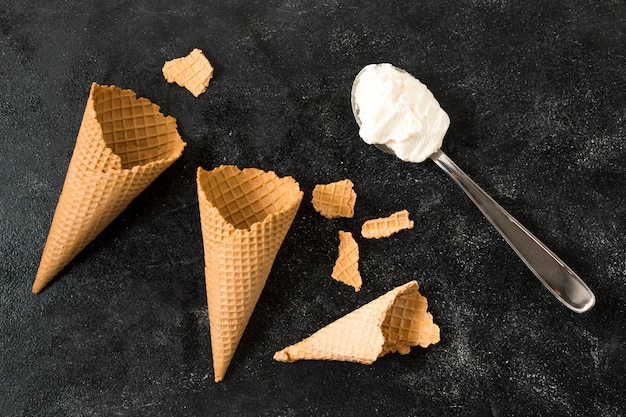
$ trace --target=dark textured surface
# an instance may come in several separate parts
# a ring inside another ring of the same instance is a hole
[[[623,416],[626,379],[626,146],[626,6],[622,0],[543,2],[493,1],[388,1],[258,2],[144,1],[20,2],[0,1],[0,353],[0,416],[46,416],[257,415],[280,416],[448,415]],[[30,292],[92,81],[131,89],[161,106],[164,113],[177,118],[181,135],[188,145],[181,159],[163,174],[37,297]],[[298,179],[306,195],[224,382],[214,384],[203,277],[203,258],[195,184],[196,167],[210,168],[226,163],[275,171]],[[349,92],[354,74],[371,62],[390,62],[413,73],[429,86],[453,120],[443,148],[469,174],[585,279],[597,296],[597,307],[582,316],[565,309],[543,288],[466,197],[433,163],[406,164],[361,143],[350,109]],[[388,355],[372,365],[314,362],[276,363],[273,353],[394,287],[416,278],[442,331],[442,341],[431,349],[415,349],[408,356]],[[337,252],[339,228],[356,233],[364,220],[407,208],[416,228],[376,242],[360,238],[363,288],[359,293],[329,278]],[[200,47],[215,66],[215,77],[207,92],[198,99],[182,88],[166,83],[161,74],[163,61],[185,55]],[[315,213],[309,201],[313,185],[345,178],[353,180],[358,196],[354,219],[327,220]]]

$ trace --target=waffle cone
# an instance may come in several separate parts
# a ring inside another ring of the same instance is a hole
[[[158,106],[143,98],[139,98],[130,90],[122,90],[114,86],[102,86],[94,83],[91,88],[85,111],[60,197],[55,212],[32,291],[38,293],[142,191],[162,172],[179,158],[185,145],[177,131],[176,119],[162,115]]]
[[[411,346],[418,346],[426,347],[440,340],[439,327],[433,323],[432,315],[427,312],[427,300],[419,294],[417,281],[410,282],[393,290],[332,323],[305,339],[276,353],[273,359],[284,362],[293,362],[299,360],[335,360],[371,364],[378,358],[390,352],[409,353]]]
[[[366,238],[379,238],[388,237],[397,232],[406,229],[412,229],[414,226],[414,222],[409,219],[409,213],[406,209],[395,213],[387,217],[368,220],[362,226],[361,235]]]
[[[266,282],[276,255],[292,223],[303,197],[297,182],[291,177],[278,178],[274,173],[251,168],[241,170],[234,166],[221,166],[209,172],[199,168],[197,175],[198,194],[204,249],[207,299],[215,382],[222,381]]]

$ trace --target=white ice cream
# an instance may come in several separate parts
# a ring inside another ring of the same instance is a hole
[[[437,151],[441,146],[450,121],[448,116],[428,88],[410,74],[391,65],[392,64],[370,64],[361,71],[354,84],[354,95],[355,113],[360,122],[360,136],[367,144],[382,144],[391,149],[400,159],[410,162],[421,162]]]

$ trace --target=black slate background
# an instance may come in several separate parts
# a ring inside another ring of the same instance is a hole
[[[626,110],[626,4],[620,0],[537,2],[507,1],[215,1],[39,1],[17,2],[2,0],[0,4],[0,410],[1,416],[418,416],[623,416],[626,381],[626,171],[625,122]],[[138,198],[38,296],[30,292],[92,81],[132,89],[178,119],[180,134],[188,144],[183,156]],[[255,167],[295,177],[306,195],[284,244],[224,382],[214,384],[203,277],[203,258],[195,183],[196,167],[210,169],[221,164]],[[459,165],[582,276],[598,297],[596,308],[580,316],[563,307],[544,289],[461,191],[431,162],[409,165],[360,142],[348,95],[354,75],[366,64],[388,61],[411,72],[429,86],[453,120],[443,148]],[[416,348],[408,356],[387,355],[370,366],[327,362],[276,363],[272,353],[303,338],[342,315],[411,279],[417,279],[443,335],[440,343],[427,350]],[[359,293],[330,279],[340,228],[358,234],[362,221],[407,208],[416,228],[376,242],[360,238],[363,288]],[[163,79],[160,68],[166,60],[186,55],[195,47],[201,48],[216,68],[209,90],[199,98]],[[345,178],[353,180],[358,196],[354,219],[325,220],[314,211],[309,200],[314,185]]]

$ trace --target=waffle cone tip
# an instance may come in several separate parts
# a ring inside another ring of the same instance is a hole
[[[215,375],[214,377],[214,381],[217,383],[222,382],[225,376],[226,370],[222,371],[218,373],[214,370]]]
[[[290,360],[289,349],[290,348],[286,348],[281,351],[276,352],[273,357],[274,360],[282,362],[293,362],[293,360]]]
[[[32,286],[32,293],[36,294],[40,293],[45,286],[53,279],[54,275],[43,273],[45,272],[38,272],[38,273]]]

